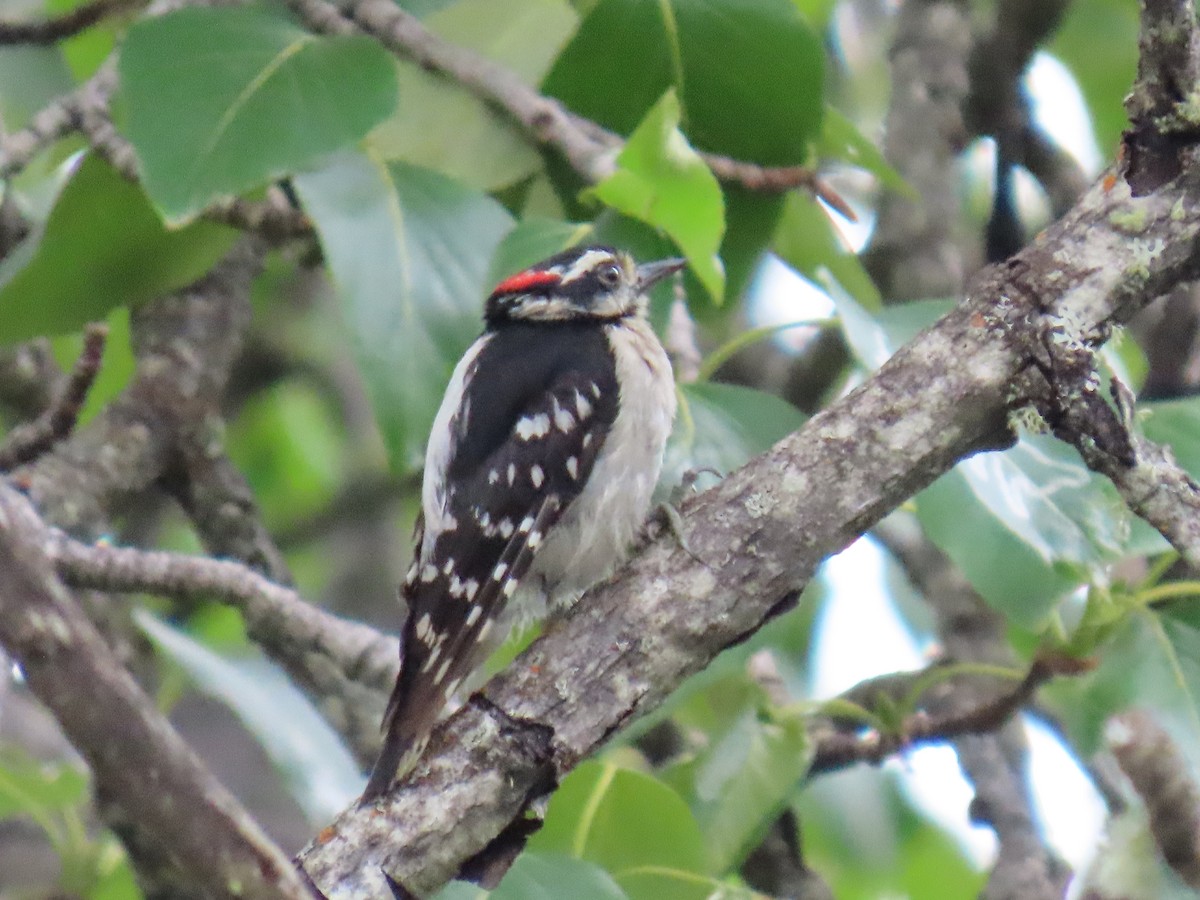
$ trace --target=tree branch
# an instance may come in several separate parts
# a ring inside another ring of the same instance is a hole
[[[313,896],[284,854],[268,840],[234,798],[217,782],[147,698],[55,576],[50,561],[34,538],[40,524],[28,500],[0,481],[0,641],[20,665],[33,692],[54,713],[70,740],[86,757],[100,792],[125,810],[136,810],[144,834],[153,835],[193,880],[214,896],[307,900]]]
[[[1200,889],[1200,794],[1187,762],[1167,732],[1146,713],[1135,710],[1115,717],[1106,724],[1105,737],[1121,769],[1130,780],[1145,805],[1148,814],[1150,831],[1163,858],[1189,887]]]
[[[85,329],[83,349],[60,394],[49,408],[32,423],[19,426],[12,431],[0,446],[0,472],[5,472],[34,459],[46,451],[73,430],[90,389],[98,373],[107,335],[107,325],[91,324]]]
[[[837,770],[861,762],[879,764],[893,754],[921,743],[941,742],[968,735],[988,734],[997,730],[1031,700],[1037,689],[1055,676],[1080,674],[1091,667],[1068,658],[1041,657],[1034,660],[1026,675],[1015,689],[979,704],[938,714],[919,712],[909,717],[896,732],[887,734],[869,733],[865,735],[836,733],[826,734],[819,739],[809,771],[811,775]]]

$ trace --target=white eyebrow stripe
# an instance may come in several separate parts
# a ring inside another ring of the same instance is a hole
[[[603,261],[618,262],[609,251],[592,249],[582,254],[563,274],[560,280],[560,284],[568,284],[582,276]]]

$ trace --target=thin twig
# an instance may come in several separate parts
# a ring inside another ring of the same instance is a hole
[[[276,583],[241,563],[163,551],[151,551],[101,544],[87,545],[47,526],[44,538],[48,552],[64,582],[74,587],[114,592],[145,592],[183,599],[216,599],[241,609],[250,631],[263,637],[264,647],[275,656],[317,650],[347,675],[383,692],[391,689],[398,661],[395,643],[372,628],[334,616],[304,601],[294,590]]]
[[[946,741],[966,735],[983,734],[996,731],[1029,701],[1038,688],[1055,676],[1080,674],[1091,669],[1090,664],[1064,657],[1040,657],[1035,659],[1025,677],[1015,689],[992,700],[969,709],[936,716],[921,712],[909,716],[898,730],[888,734],[869,733],[864,735],[836,733],[824,735],[819,740],[809,774],[825,773],[862,762],[878,764],[898,751],[923,743]]]
[[[146,5],[149,0],[93,0],[61,14],[36,21],[20,22],[0,21],[0,45],[26,44],[37,45],[49,45],[70,37],[95,25],[110,16]]]
[[[107,326],[102,323],[92,323],[85,328],[83,349],[60,395],[48,409],[33,422],[14,428],[0,447],[0,472],[7,472],[40,456],[69,434],[74,428],[89,392],[98,373],[108,332]]]

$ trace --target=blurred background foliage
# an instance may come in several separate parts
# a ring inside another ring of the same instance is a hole
[[[593,186],[470,93],[360,36],[315,36],[282,5],[192,6],[150,18],[128,12],[50,47],[0,46],[0,114],[10,134],[120,51],[115,123],[135,147],[142,181],[130,183],[74,136],[55,143],[2,186],[34,228],[0,263],[0,343],[48,336],[60,362],[73,360],[83,323],[104,318],[112,333],[85,421],[120,393],[133,372],[128,309],[200,276],[233,244],[237,232],[200,214],[225,194],[256,195],[285,178],[317,237],[275,246],[255,286],[253,331],[227,397],[228,449],[245,476],[305,598],[395,631],[426,433],[455,360],[479,331],[481,303],[495,280],[577,241],[620,243],[644,260],[680,252],[690,261],[687,277],[655,298],[655,321],[665,329],[673,300],[685,297],[701,358],[680,386],[681,409],[666,460],[663,496],[694,469],[701,488],[798,427],[951,305],[944,295],[896,306],[861,261],[884,192],[913,197],[916,190],[881,155],[896,4],[857,0],[400,0],[438,36],[504,65],[577,113],[629,138],[610,177]],[[808,724],[825,699],[860,680],[935,658],[938,638],[920,599],[874,544],[851,566],[830,566],[788,613],[684,686],[669,704],[571,775],[551,800],[545,824],[494,897],[696,898],[757,896],[747,859],[781,821],[794,824],[808,863],[840,898],[976,896],[993,846],[972,824],[953,753],[919,765],[920,750],[875,769],[805,779],[811,752]],[[1029,433],[1011,450],[966,460],[903,511],[1006,621],[1017,661],[1050,644],[1098,661],[1091,675],[1052,685],[1040,695],[1038,717],[1054,725],[1059,780],[1081,780],[1109,715],[1133,703],[1156,709],[1192,755],[1200,745],[1200,583],[1171,580],[1164,541],[1127,513],[1112,488],[1051,437]],[[352,760],[298,692],[254,654],[236,614],[214,604],[182,608],[143,597],[138,620],[164,665],[158,695],[184,732],[291,851],[353,796],[361,782]],[[87,783],[74,766],[0,732],[0,894],[43,897],[55,881],[67,895],[106,899],[138,896],[115,840],[89,826]],[[1059,112],[1082,97],[1073,151],[1093,175],[1114,157],[1136,61],[1136,8],[1132,0],[1076,0],[1036,62],[1059,77],[1025,84],[1035,102]],[[767,166],[813,165],[853,206],[854,225],[802,190],[770,194],[716,181],[700,151]],[[978,267],[994,188],[990,140],[965,141],[958,166],[943,173],[961,200],[963,257]],[[1200,476],[1200,404],[1181,383],[1175,399],[1145,399],[1141,426]],[[1073,866],[1086,866],[1101,823],[1052,792],[1043,829]],[[162,504],[129,513],[116,539],[192,551],[199,546],[180,512]],[[1145,346],[1129,334],[1106,350],[1106,364],[1137,389],[1148,372]],[[1051,216],[1046,194],[1021,172],[1015,199],[1029,234]],[[77,0],[5,0],[0,15],[25,19],[71,10]],[[865,709],[863,720],[884,728],[919,705]],[[56,860],[41,868],[23,861],[31,846],[51,846]],[[833,633],[835,602],[857,609],[852,627]],[[481,889],[452,883],[441,898],[480,897]],[[1155,896],[1169,896],[1171,875],[1159,871]],[[976,2],[970,13],[987,23],[994,4]]]

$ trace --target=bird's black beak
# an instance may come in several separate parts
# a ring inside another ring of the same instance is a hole
[[[638,286],[639,292],[643,292],[662,279],[682,269],[686,264],[686,260],[682,258],[671,258],[637,266]]]

